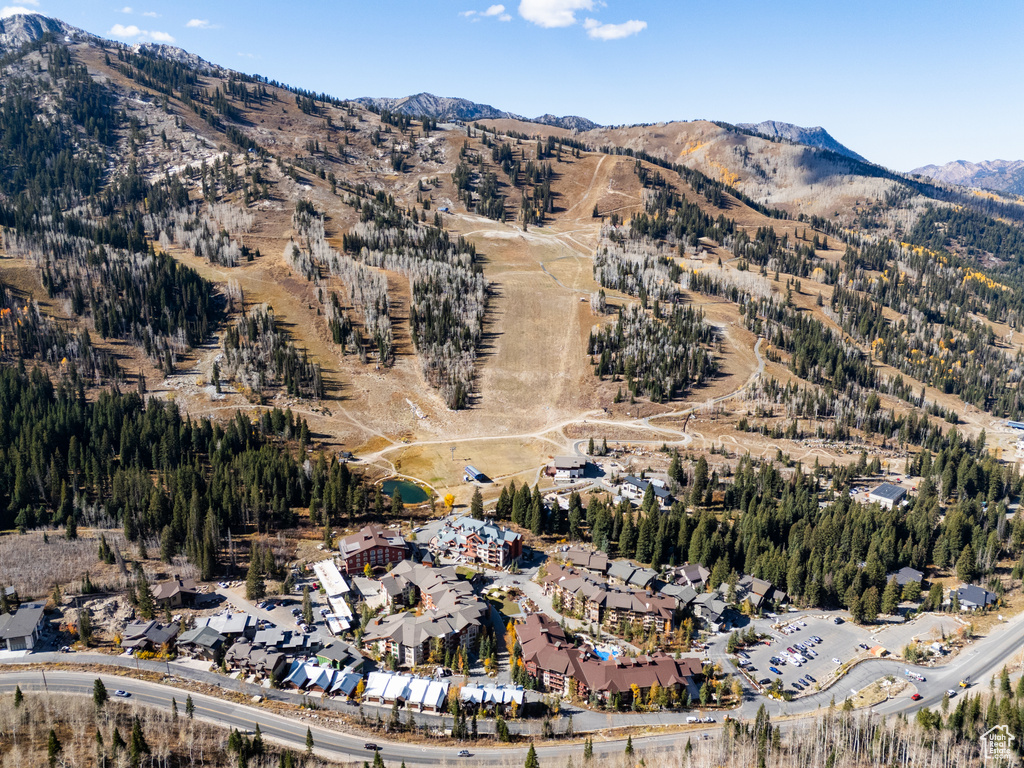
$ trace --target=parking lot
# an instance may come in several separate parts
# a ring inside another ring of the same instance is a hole
[[[762,644],[744,651],[749,660],[748,670],[751,677],[765,688],[777,678],[782,679],[783,689],[795,695],[818,690],[831,681],[835,671],[858,655],[865,656],[874,643],[869,631],[844,620],[841,624],[835,624],[832,617],[803,616],[790,619],[784,614],[777,620],[785,625],[773,627],[771,621],[755,621],[755,628],[762,634],[771,635],[771,645]]]

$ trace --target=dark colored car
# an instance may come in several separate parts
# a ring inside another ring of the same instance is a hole
[[[377,744],[373,743],[365,743],[364,746],[365,749],[373,751],[377,751],[379,748]]]

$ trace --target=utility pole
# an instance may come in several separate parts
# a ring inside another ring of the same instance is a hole
[[[456,450],[456,446],[452,445],[450,448],[452,460],[454,463],[454,455]]]
[[[44,686],[44,690],[48,693],[48,687],[45,676],[45,671],[41,669],[42,670],[40,670]]]

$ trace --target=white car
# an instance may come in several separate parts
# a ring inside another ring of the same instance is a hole
[[[833,656],[832,661],[837,664],[841,664],[842,663],[839,658],[834,657]]]
[[[114,692],[114,697],[126,698],[130,698],[131,694],[123,690],[119,689]]]

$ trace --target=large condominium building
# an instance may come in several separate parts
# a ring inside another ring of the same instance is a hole
[[[397,566],[382,580],[389,606],[406,607],[411,602],[419,606],[420,610],[395,613],[370,622],[363,637],[364,647],[376,651],[382,657],[387,654],[394,656],[401,664],[412,667],[427,662],[432,643],[439,643],[446,652],[475,641],[481,626],[487,619],[489,609],[485,601],[474,593],[470,584],[458,576],[453,567],[433,568],[407,560]]]
[[[628,706],[636,694],[646,699],[655,683],[678,700],[686,690],[691,700],[699,695],[698,679],[702,672],[700,660],[692,658],[677,659],[662,653],[628,658],[618,657],[605,660],[598,657],[588,647],[575,647],[568,641],[564,631],[554,620],[542,614],[530,614],[523,623],[516,624],[516,632],[527,672],[539,682],[544,690],[561,695],[575,695],[585,699],[594,697],[607,702],[617,695],[622,705]]]
[[[479,520],[469,517],[461,517],[441,528],[429,544],[436,550],[451,556],[460,556],[470,562],[482,563],[495,568],[506,568],[522,556],[522,538],[521,534],[493,523]]]
[[[404,560],[407,555],[407,546],[405,541],[397,532],[374,525],[365,527],[358,532],[342,539],[339,543],[339,568],[349,574],[361,574],[368,563],[372,568],[381,567]]]

